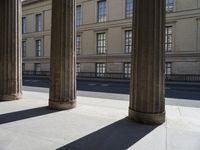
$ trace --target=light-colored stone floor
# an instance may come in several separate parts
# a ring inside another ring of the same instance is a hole
[[[77,97],[78,104],[76,108],[71,110],[58,112],[49,110],[46,106],[48,105],[48,93],[44,93],[25,91],[23,99],[19,101],[5,102],[0,102],[0,150],[52,150],[56,149],[83,150],[123,150],[127,149],[140,150],[200,150],[200,108],[170,105],[166,106],[167,118],[167,122],[160,126],[148,126],[135,123],[127,119],[128,107],[128,101],[124,101],[109,99],[101,99],[89,97]]]

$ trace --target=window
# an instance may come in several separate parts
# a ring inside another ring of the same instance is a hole
[[[166,64],[165,62],[165,74],[168,75],[172,74],[172,63],[171,62],[167,62]]]
[[[125,52],[126,54],[130,54],[132,51],[132,30],[128,30],[126,31],[125,32]]]
[[[104,22],[107,20],[107,16],[106,12],[107,14],[106,10],[107,12],[106,7],[106,0],[101,0],[96,3],[98,3],[98,7],[97,10],[98,8],[97,17],[97,22]]]
[[[77,5],[79,6],[76,6],[76,26],[80,26],[81,24],[81,5]]]
[[[26,33],[26,17],[22,17],[22,33]]]
[[[131,76],[131,63],[124,63],[124,77],[126,78],[130,78]]]
[[[77,63],[76,66],[76,70],[77,74],[81,72],[81,67],[80,63]]]
[[[41,14],[37,14],[36,17],[36,30],[37,32],[41,32],[42,30],[42,15]]]
[[[169,52],[172,51],[172,26],[166,26],[165,29],[165,52]]]
[[[22,57],[26,57],[26,41],[22,41]]]
[[[36,72],[40,72],[41,70],[41,64],[39,63],[35,63],[34,66],[34,71]]]
[[[166,0],[166,12],[173,12],[174,4],[174,0]]]
[[[36,40],[36,56],[38,57],[42,56],[42,45],[40,44],[42,44],[41,41],[42,40]]]
[[[133,13],[133,0],[126,0],[125,9],[125,17],[127,18],[132,17]]]
[[[25,63],[22,63],[22,71],[25,71]]]
[[[97,77],[104,77],[106,69],[106,67],[105,63],[97,63],[96,66],[96,73]]]
[[[97,54],[105,54],[106,52],[106,33],[104,32],[102,33],[97,33]]]
[[[78,35],[76,37],[76,51],[77,55],[80,55],[81,47],[81,37],[82,36]]]

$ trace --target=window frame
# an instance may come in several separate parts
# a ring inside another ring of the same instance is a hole
[[[172,62],[165,62],[165,75],[171,75],[172,73]]]
[[[99,32],[97,33],[96,34],[96,51],[97,55],[100,55],[108,53],[107,52],[107,36],[106,32]]]
[[[106,63],[101,62],[97,62],[99,63],[96,63],[96,70],[95,68],[96,73],[96,77],[104,77],[106,73]]]
[[[35,56],[38,57],[42,57],[44,55],[43,52],[43,45],[42,41],[44,40],[41,39],[36,39],[35,42]],[[36,49],[38,48],[37,42],[40,41],[40,45],[39,43],[40,49]]]
[[[131,66],[131,62],[125,62],[124,65],[124,77],[127,78],[131,78],[131,68],[132,70]]]
[[[174,11],[174,0],[166,0],[166,12],[169,13]],[[170,2],[171,1],[173,2]]]
[[[166,25],[165,28],[165,42],[164,49],[165,47],[165,52],[172,52],[173,50],[173,26],[171,25]]]
[[[105,22],[106,22],[108,17],[107,18],[108,13],[107,6],[107,0],[100,0],[98,1],[97,2],[97,21],[98,23]],[[102,2],[102,7],[101,5]],[[102,10],[104,11],[101,11]]]
[[[76,8],[76,26],[80,26],[82,23],[82,6],[81,5],[77,5]],[[78,8],[79,8],[79,9],[78,10]]]
[[[76,54],[79,55],[81,54],[81,41],[82,37],[81,39],[81,34],[77,34],[76,37]],[[78,39],[79,36],[79,41],[77,41]]]
[[[22,43],[22,57],[26,57],[26,52],[27,44],[26,40],[23,40]]]
[[[132,18],[133,16],[134,4],[134,0],[125,0],[125,18]],[[132,3],[129,3],[129,1],[132,1]],[[132,4],[132,5],[131,6],[131,4]]]
[[[36,20],[35,18],[36,21],[35,24],[35,31],[38,32],[42,32],[43,30],[43,20],[42,13],[39,13],[35,15]]]
[[[41,63],[34,63],[34,71],[36,72],[40,72],[41,70]],[[39,66],[39,70],[37,69]]]
[[[127,29],[125,30],[124,31],[124,53],[127,54],[131,54],[132,53],[133,45],[132,36],[133,38],[133,30],[131,29]],[[131,32],[131,35],[128,34],[128,37],[127,34],[128,33]]]
[[[22,17],[22,34],[26,33],[27,31],[26,32],[27,19],[26,17]]]
[[[26,71],[26,64],[24,63],[22,63],[22,72],[25,71]]]
[[[76,63],[76,72],[77,74],[81,72],[81,64],[80,63]]]

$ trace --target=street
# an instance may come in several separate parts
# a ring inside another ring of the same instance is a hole
[[[79,81],[81,80],[77,81],[77,90],[81,93],[83,93],[80,95],[87,96],[91,96],[91,94],[98,98],[107,98],[103,95],[99,93],[110,93],[106,95],[110,97],[108,98],[119,99],[124,99],[123,96],[129,94],[129,90],[130,90],[128,82],[120,82],[100,81]],[[200,100],[200,83],[198,84],[190,84],[186,83],[181,84],[177,83],[166,83],[165,97],[170,98],[186,99],[195,100]],[[23,80],[23,85],[26,86],[41,87],[48,88],[49,86],[49,81],[47,80],[31,80],[25,79],[27,80]],[[114,96],[118,93],[119,97]],[[95,93],[95,94],[92,93],[96,92]],[[111,95],[114,94],[113,96]]]

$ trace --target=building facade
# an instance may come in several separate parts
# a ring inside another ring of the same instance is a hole
[[[77,57],[77,72],[86,73],[95,73],[96,77],[103,77],[106,73],[121,74],[126,78],[130,78],[131,66],[131,54],[133,45],[132,42],[132,19],[134,0],[77,0],[76,7],[76,29],[77,35],[75,40]],[[200,74],[200,0],[166,0],[166,9],[167,13],[166,18],[166,34],[165,43],[166,61],[165,66],[166,74]],[[22,48],[23,52],[23,71],[49,71],[51,28],[51,6],[52,4],[50,0],[29,0],[22,3],[23,4],[22,30],[23,34]]]
[[[32,0],[30,1],[25,1],[24,0],[22,10],[23,8],[22,26],[22,30],[23,38],[22,43],[23,65],[23,70],[30,71],[45,71],[49,70],[50,66],[50,58],[49,60],[50,54],[50,42],[51,36],[50,38],[51,32],[51,5],[52,5],[51,1],[48,0],[44,1]]]

